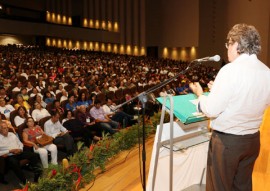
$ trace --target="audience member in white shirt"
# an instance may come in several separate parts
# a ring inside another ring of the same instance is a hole
[[[50,113],[46,110],[48,109],[43,108],[40,103],[36,102],[35,101],[34,107],[35,105],[35,108],[32,112],[32,116],[34,120],[35,121],[37,122],[41,119],[45,117],[50,116]]]
[[[10,113],[16,109],[12,106],[13,105],[7,104],[6,103],[4,98],[0,98],[0,113],[4,114],[7,120],[8,119],[10,118]]]

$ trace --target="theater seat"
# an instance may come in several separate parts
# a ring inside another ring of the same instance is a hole
[[[269,140],[270,134],[270,107],[268,107],[264,114],[263,121],[260,128],[260,136],[261,146],[259,155],[255,163],[255,164],[252,177],[253,185],[253,191],[269,191],[270,185],[270,138]]]

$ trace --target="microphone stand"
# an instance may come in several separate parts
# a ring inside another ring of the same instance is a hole
[[[145,91],[125,102],[116,106],[113,110],[114,111],[118,110],[121,107],[134,100],[138,98],[139,100],[142,104],[142,109],[143,127],[143,137],[142,146],[143,144],[142,153],[143,173],[143,190],[146,191],[146,171],[145,167],[146,163],[145,141],[145,106],[148,100],[147,99],[147,95],[152,92],[162,87],[176,79],[181,75],[186,73],[189,70],[201,64],[201,61],[195,60],[194,60],[190,62],[186,69],[180,72],[173,77],[170,78],[160,83]],[[196,62],[197,63],[191,66],[190,66],[192,62]]]

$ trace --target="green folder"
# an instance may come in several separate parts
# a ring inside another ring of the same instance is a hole
[[[192,101],[197,99],[197,95],[196,97],[195,94],[186,94],[188,95],[183,95],[173,96],[174,111],[173,111],[175,116],[183,123],[187,125],[188,124],[205,120],[209,119],[204,115],[200,113],[199,116],[196,108],[196,105],[193,104]],[[167,99],[166,104],[166,108],[170,109],[170,104],[169,99]],[[160,97],[156,99],[162,104],[163,102],[163,97]],[[210,93],[206,92],[208,93],[204,93],[204,95],[208,95]]]

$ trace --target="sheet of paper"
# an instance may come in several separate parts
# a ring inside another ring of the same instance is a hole
[[[192,104],[197,105],[199,101],[198,99],[193,99],[195,100],[189,100]]]
[[[204,117],[206,115],[201,112],[195,112],[191,114],[194,116],[199,117]]]

